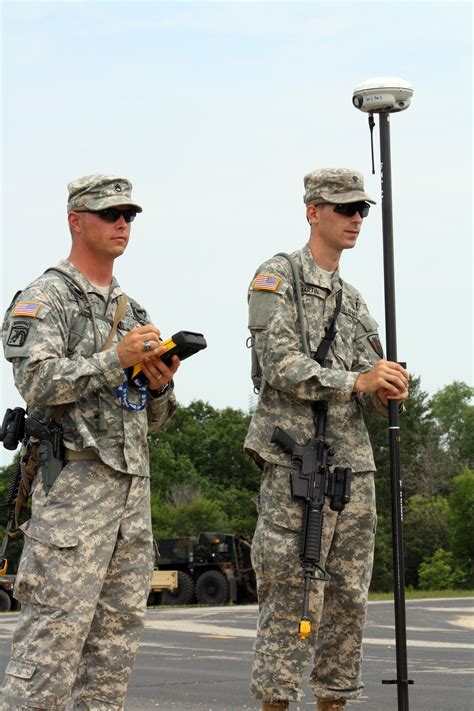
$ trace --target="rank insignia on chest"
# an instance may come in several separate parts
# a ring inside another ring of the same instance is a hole
[[[14,317],[37,317],[39,311],[41,307],[40,303],[29,302],[25,301],[20,301],[16,304],[11,316]]]
[[[255,278],[252,284],[252,289],[257,290],[276,291],[281,281],[281,277],[275,275],[267,274],[258,274]]]

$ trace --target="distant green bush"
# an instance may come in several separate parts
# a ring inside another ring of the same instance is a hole
[[[455,560],[453,553],[439,548],[431,557],[425,559],[419,566],[419,587],[426,590],[440,590],[453,589],[465,587],[467,580],[467,571],[462,568]]]

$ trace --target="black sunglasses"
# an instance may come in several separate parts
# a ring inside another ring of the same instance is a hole
[[[342,204],[338,204],[334,206],[334,212],[341,214],[345,216],[350,217],[354,216],[357,211],[362,219],[367,217],[369,213],[370,205],[364,201],[359,202],[350,203]]]
[[[99,216],[100,219],[112,223],[116,222],[122,215],[126,223],[131,223],[135,218],[137,213],[136,209],[132,208],[118,209],[120,208],[112,207],[97,211],[85,209],[75,210],[75,212],[85,212],[94,214]]]

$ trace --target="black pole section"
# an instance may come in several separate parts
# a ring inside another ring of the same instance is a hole
[[[392,530],[396,650],[397,680],[383,680],[384,684],[397,684],[398,711],[409,711],[408,684],[414,683],[408,680],[405,603],[405,581],[403,549],[403,511],[400,457],[400,433],[398,403],[394,401],[389,401],[389,436]],[[395,287],[394,266],[392,197],[390,139],[390,114],[382,111],[379,115],[382,203],[382,214],[384,269],[385,317],[387,359],[397,363]]]

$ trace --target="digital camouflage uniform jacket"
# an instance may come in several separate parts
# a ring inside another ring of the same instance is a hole
[[[12,364],[16,386],[29,408],[29,413],[50,416],[54,406],[68,404],[62,420],[65,447],[78,451],[91,447],[96,449],[102,461],[115,470],[134,475],[149,476],[147,433],[149,429],[162,426],[175,410],[176,400],[170,389],[160,397],[154,398],[150,395],[147,407],[140,411],[123,409],[115,391],[126,380],[115,346],[103,352],[96,352],[92,322],[84,299],[76,288],[72,288],[61,275],[54,272],[46,272],[19,294],[7,311],[2,331],[5,356]],[[108,303],[97,289],[69,262],[61,261],[58,267],[72,276],[86,291],[94,309],[99,335],[98,351],[109,335],[121,291],[117,281],[113,279]],[[131,328],[150,322],[149,314],[129,298],[127,312],[118,326],[114,339],[115,345]],[[130,389],[130,400],[134,396],[133,385]]]
[[[290,466],[292,457],[271,441],[273,430],[277,425],[301,444],[315,435],[312,401],[326,399],[329,403],[327,423],[327,441],[336,449],[335,465],[351,468],[355,472],[376,470],[372,450],[362,412],[364,406],[368,404],[384,415],[388,412],[377,397],[352,393],[353,387],[359,373],[369,370],[383,354],[377,332],[377,322],[371,317],[359,291],[340,279],[338,272],[331,275],[318,268],[307,244],[303,249],[292,254],[299,271],[305,317],[311,355],[315,354],[335,311],[337,292],[343,288],[342,305],[336,323],[337,334],[328,354],[333,368],[324,368],[303,353],[291,268],[287,258],[275,256],[261,265],[249,287],[249,327],[254,339],[256,353],[264,376],[258,402],[245,442],[245,450],[262,469],[264,461]],[[275,276],[270,291],[262,287],[262,280],[256,281],[257,275]]]

